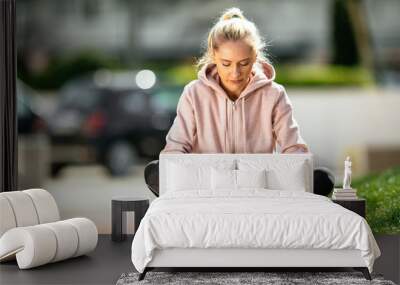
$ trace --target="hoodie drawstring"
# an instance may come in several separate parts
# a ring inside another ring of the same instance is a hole
[[[227,153],[227,140],[228,124],[228,101],[226,97],[225,100],[225,126],[224,143],[224,152]]]
[[[246,129],[245,112],[245,98],[244,98],[240,101],[242,101],[242,106],[241,110],[242,116],[242,126],[244,141],[244,153],[247,153],[247,138]]]

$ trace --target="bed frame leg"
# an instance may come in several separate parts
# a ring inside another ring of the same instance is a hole
[[[148,270],[148,268],[146,267],[143,272],[139,274],[138,281],[140,281],[144,279],[146,274]]]
[[[355,267],[354,269],[358,271],[361,271],[363,274],[366,280],[372,280],[371,276],[367,267]]]

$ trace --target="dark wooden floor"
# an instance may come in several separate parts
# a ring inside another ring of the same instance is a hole
[[[0,263],[0,285],[20,284],[115,284],[122,273],[135,271],[131,261],[131,245],[133,236],[129,237],[124,242],[111,242],[111,235],[99,235],[99,241],[96,250],[87,255],[26,270],[19,270],[16,261],[4,263]],[[374,267],[374,272],[384,274],[385,278],[393,281],[399,283],[399,271],[400,241],[398,236],[378,236],[377,241],[382,252],[382,257],[378,258]],[[282,269],[272,268],[266,271],[349,271],[353,270],[349,268],[300,268]],[[179,271],[186,271],[182,267]]]
[[[122,273],[127,272],[131,272],[135,270],[130,259],[132,237],[128,237],[125,241],[117,243],[111,241],[111,235],[99,235],[99,239],[98,244],[95,250],[87,255],[54,263],[31,269],[25,270],[19,270],[16,261],[4,263],[0,263],[0,285],[17,284],[115,284]]]

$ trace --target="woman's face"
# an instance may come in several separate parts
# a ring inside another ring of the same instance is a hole
[[[244,40],[239,40],[237,41],[226,41],[220,44],[218,48],[214,50],[214,62],[216,65],[218,73],[222,82],[223,88],[231,95],[238,97],[247,85],[249,81],[253,65],[256,59],[256,54],[251,46]]]

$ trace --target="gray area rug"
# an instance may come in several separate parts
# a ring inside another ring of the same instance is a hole
[[[332,285],[363,284],[396,285],[392,281],[384,280],[382,276],[373,274],[370,276],[374,279],[371,281],[366,280],[361,272],[157,272],[151,271],[146,274],[145,280],[138,281],[138,273],[123,273],[116,284],[121,285],[146,284],[170,284],[174,285],[199,284],[211,284],[215,285],[220,284],[226,285],[239,284],[282,284],[286,285],[297,284],[325,284]]]

